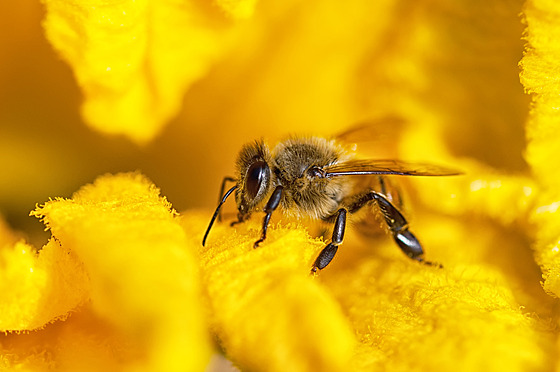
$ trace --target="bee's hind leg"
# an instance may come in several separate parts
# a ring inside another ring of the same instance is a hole
[[[321,270],[327,266],[331,262],[335,255],[338,249],[338,246],[342,243],[344,236],[346,221],[347,210],[341,207],[333,217],[336,216],[331,242],[322,250],[317,258],[314,263],[312,267],[311,273],[317,272],[317,270]]]
[[[349,207],[349,211],[353,213],[372,200],[376,201],[395,242],[404,253],[410,258],[428,265],[441,267],[440,264],[424,260],[424,253],[421,244],[414,234],[409,229],[408,223],[406,219],[398,209],[383,195],[374,191],[370,191],[356,199],[353,204]]]

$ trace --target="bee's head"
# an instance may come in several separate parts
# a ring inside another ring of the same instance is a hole
[[[239,154],[237,161],[237,171],[236,176],[238,188],[236,191],[236,200],[240,217],[246,216],[252,212],[264,199],[269,192],[272,186],[270,164],[272,159],[268,148],[262,140],[244,145]]]

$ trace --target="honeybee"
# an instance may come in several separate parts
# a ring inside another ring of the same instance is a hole
[[[230,195],[234,192],[238,211],[237,218],[231,225],[244,222],[256,211],[264,211],[261,236],[254,244],[255,249],[265,240],[271,216],[279,208],[287,214],[300,218],[304,217],[326,222],[334,225],[331,239],[315,260],[311,272],[324,269],[332,260],[344,238],[347,218],[367,206],[375,206],[374,211],[381,215],[387,230],[398,246],[409,258],[430,265],[434,263],[424,260],[424,253],[420,242],[409,229],[409,224],[400,209],[400,192],[388,179],[387,175],[416,176],[447,176],[460,174],[453,170],[431,165],[409,163],[396,160],[385,160],[357,159],[351,150],[336,141],[318,137],[294,137],[278,143],[271,151],[262,139],[243,146],[237,158],[235,177],[225,177],[222,183],[219,203],[211,219],[202,241],[203,246],[216,219],[220,219],[220,209]],[[234,186],[224,193],[226,182],[235,182]]]

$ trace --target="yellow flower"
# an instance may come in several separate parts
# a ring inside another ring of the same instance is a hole
[[[44,15],[39,7],[17,3],[1,13],[0,34],[6,48],[0,51],[0,78],[6,88],[0,103],[1,210],[9,224],[0,221],[0,345],[0,369],[199,371],[217,369],[212,355],[222,354],[242,371],[498,370],[549,370],[559,363],[558,300],[560,293],[559,175],[555,167],[560,138],[558,131],[558,5],[550,0],[474,2],[356,1],[344,4],[319,0],[262,2],[248,0],[204,2],[88,1],[44,0]],[[379,137],[362,145],[363,156],[386,156],[445,164],[464,170],[462,177],[398,179],[408,191],[406,213],[430,260],[443,263],[442,270],[409,261],[388,237],[364,238],[350,227],[334,261],[316,276],[309,275],[310,266],[326,243],[300,222],[274,215],[267,240],[257,249],[252,248],[262,228],[259,213],[245,223],[229,227],[234,202],[225,205],[225,222],[215,224],[205,248],[200,245],[222,175],[230,174],[239,145],[262,136],[271,143],[292,132],[328,136],[363,121],[372,123]],[[38,203],[32,214],[47,224],[49,242],[24,215]],[[124,135],[118,138],[101,137],[82,123],[103,133]],[[71,198],[48,198],[76,191]]]

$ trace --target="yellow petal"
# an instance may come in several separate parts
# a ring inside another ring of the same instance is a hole
[[[192,252],[188,250],[186,236],[174,217],[174,212],[167,201],[159,195],[159,190],[139,173],[100,177],[94,184],[85,186],[75,194],[71,200],[54,200],[37,209],[34,214],[42,217],[54,236],[64,248],[73,251],[83,262],[91,281],[91,305],[94,313],[119,331],[130,345],[125,345],[147,360],[142,367],[149,370],[182,371],[203,369],[209,360],[210,349],[201,308],[197,268]]]
[[[457,167],[465,173],[454,177],[419,178],[408,181],[415,186],[415,194],[419,196],[425,206],[442,212],[459,216],[474,218],[489,218],[505,226],[516,224],[529,230],[528,217],[535,207],[540,188],[531,178],[520,175],[513,175],[495,170],[474,162],[457,161]]]
[[[310,269],[316,254],[323,248],[323,243],[310,239],[303,228],[294,226],[272,226],[266,241],[256,249],[252,247],[259,234],[260,222],[255,220],[234,229],[220,224],[215,226],[208,239],[206,248],[201,249],[202,273],[204,282],[209,298],[212,326],[228,356],[244,370],[265,371],[341,371],[348,367],[356,342],[346,319],[339,306],[317,280],[310,276]],[[189,236],[198,235],[198,245],[208,220],[206,215],[187,214],[184,218],[183,224]]]
[[[560,89],[560,42],[557,36],[560,32],[560,26],[557,21],[560,16],[560,4],[554,1],[538,0],[530,0],[525,3],[524,13],[527,26],[527,46],[525,55],[520,64],[522,68],[521,79],[527,92],[532,93],[533,105],[526,129],[529,141],[526,153],[526,158],[542,188],[538,201],[538,206],[533,212],[532,220],[535,224],[537,240],[535,246],[537,260],[542,267],[544,280],[543,286],[547,292],[560,297],[560,214],[560,173],[557,168],[557,161],[560,157],[560,128],[558,124],[560,105],[560,97],[557,93]]]
[[[0,331],[28,331],[42,327],[46,324],[57,319],[65,319],[70,312],[89,298],[89,284],[87,275],[82,264],[75,254],[61,247],[58,242],[51,240],[38,254],[31,245],[20,242],[11,247],[5,247],[0,250],[0,315]]]
[[[88,124],[103,132],[113,134],[123,134],[138,142],[145,142],[153,137],[168,119],[176,115],[180,107],[183,95],[188,86],[205,74],[211,64],[226,46],[226,39],[230,21],[219,11],[191,1],[184,2],[140,0],[114,1],[82,1],[44,0],[47,11],[45,28],[50,41],[72,68],[85,97],[83,115]],[[250,14],[254,1],[237,1],[221,8],[239,17]]]
[[[417,371],[481,370],[490,371],[516,371],[539,370],[545,367],[550,361],[541,346],[542,340],[552,341],[552,333],[537,331],[544,325],[524,314],[512,292],[508,287],[508,282],[497,272],[487,267],[449,265],[440,269],[407,262],[405,258],[375,258],[376,252],[388,249],[396,250],[391,241],[388,248],[378,242],[375,250],[364,251],[361,260],[350,267],[337,267],[331,272],[325,272],[322,278],[342,305],[349,317],[362,345],[355,361],[357,371],[386,370]],[[352,245],[345,245],[344,249],[351,250]],[[440,224],[441,229],[448,227]]]
[[[117,328],[95,315],[88,306],[84,306],[65,320],[50,324],[39,331],[17,334],[0,335],[0,370],[44,371],[48,370],[67,371],[120,371],[140,362],[138,350],[133,343]]]

